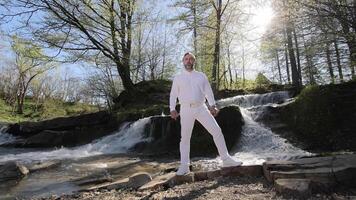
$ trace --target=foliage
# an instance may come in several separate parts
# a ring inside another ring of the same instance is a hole
[[[257,85],[257,87],[262,87],[270,85],[272,82],[262,73],[258,73],[257,78],[256,76],[255,82]]]
[[[40,104],[36,106],[36,102],[30,98],[25,98],[23,114],[18,114],[12,111],[12,107],[6,104],[4,100],[0,99],[0,121],[5,122],[9,122],[11,123],[25,121],[38,121],[58,117],[64,117],[71,116],[98,111],[97,107],[91,105],[80,103],[70,103],[52,99]]]

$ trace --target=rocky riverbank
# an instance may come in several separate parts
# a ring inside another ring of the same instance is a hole
[[[263,166],[246,166],[231,168],[202,171],[199,170],[199,161],[194,161],[192,167],[193,172],[186,176],[175,176],[173,171],[177,168],[177,162],[168,163],[162,168],[164,172],[151,177],[146,173],[136,173],[128,178],[117,181],[111,180],[103,183],[102,179],[96,179],[101,181],[95,182],[93,178],[88,180],[98,186],[85,189],[84,191],[62,196],[55,195],[45,198],[32,198],[35,199],[107,199],[287,199],[346,199],[351,199],[356,198],[356,189],[354,186],[354,180],[356,172],[356,155],[347,155],[337,155],[329,157],[320,157],[306,158],[289,161],[271,161],[265,162]],[[85,181],[81,180],[81,184],[85,185]]]
[[[242,199],[246,200],[267,199],[286,199],[285,197],[278,194],[272,185],[262,178],[255,178],[247,177],[241,178],[223,177],[212,180],[208,180],[200,182],[189,183],[180,185],[164,190],[160,189],[145,191],[139,191],[123,189],[115,190],[108,190],[88,192],[84,192],[73,195],[53,196],[46,199],[70,200],[68,199],[102,200],[115,200],[119,199],[126,200],[139,200],[143,199],[148,200],[177,199],[195,199],[199,200],[216,199]],[[324,194],[320,193],[311,195],[308,199],[319,200],[333,200],[356,199],[356,191],[348,189],[340,189],[329,194]]]

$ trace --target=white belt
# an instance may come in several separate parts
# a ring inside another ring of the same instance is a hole
[[[204,102],[194,102],[192,103],[182,103],[181,106],[185,106],[189,107],[194,108],[198,107],[204,104]]]

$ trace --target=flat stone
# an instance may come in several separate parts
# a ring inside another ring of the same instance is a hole
[[[108,189],[110,190],[115,189],[124,188],[130,185],[129,178],[124,178],[108,184],[105,186],[103,186],[99,189]]]
[[[280,179],[284,179],[288,178],[293,179],[298,179],[309,178],[307,179],[312,180],[315,182],[322,182],[327,183],[329,182],[330,184],[336,181],[334,173],[335,173],[339,170],[345,170],[343,169],[335,169],[335,171],[331,171],[333,170],[329,168],[317,168],[315,169],[298,169],[291,171],[273,171],[271,172],[271,176],[273,180]]]
[[[103,183],[112,182],[113,180],[111,176],[107,173],[105,172],[98,172],[100,173],[92,174],[90,175],[73,181],[76,185],[80,186],[91,185],[98,185]]]
[[[169,182],[176,176],[175,172],[171,172],[171,173],[166,174],[153,178],[153,180],[145,184],[138,189],[138,190],[142,191],[143,190],[153,190],[162,187],[169,187]]]
[[[323,157],[313,157],[297,159],[290,161],[268,161],[263,164],[263,171],[265,176],[267,180],[272,182],[277,179],[288,179],[286,178],[301,179],[306,178],[317,184],[328,187],[331,187],[336,184],[343,184],[346,186],[356,186],[356,182],[354,181],[356,178],[356,154],[344,154],[342,155],[338,155]]]
[[[59,161],[48,161],[44,162],[32,163],[26,166],[31,173],[37,171],[41,170],[54,168],[60,165],[62,163]]]
[[[212,171],[208,171],[207,174],[208,179],[213,179],[221,176],[221,170],[214,170]]]
[[[173,179],[172,178],[170,183],[171,185],[172,186],[181,184],[194,182],[194,173],[189,173],[185,175],[180,176],[182,175],[176,175]]]
[[[301,198],[301,197],[306,198],[310,196],[312,192],[311,187],[311,181],[308,179],[278,179],[276,180],[275,181],[275,186],[277,193],[278,193],[285,196],[289,196]]]
[[[107,183],[94,186],[79,190],[81,192],[86,191],[90,191],[104,189],[109,189],[109,190],[113,189],[117,189],[126,187],[129,183],[129,178],[123,178],[125,179],[120,179],[110,183]]]
[[[257,177],[262,176],[262,166],[258,165],[251,165],[249,166],[240,166],[224,168],[221,169],[221,175],[226,176],[250,176]]]
[[[207,172],[205,171],[200,171],[198,172],[194,172],[194,180],[197,181],[201,181],[206,180],[208,179]]]
[[[290,170],[295,169],[296,163],[292,161],[274,160],[270,161],[268,161],[264,162],[262,166],[263,170],[263,173],[265,177],[269,182],[273,182],[273,179],[271,175],[271,171],[284,170]]]
[[[139,172],[134,174],[129,177],[129,187],[136,189],[153,180],[150,174],[145,172]]]

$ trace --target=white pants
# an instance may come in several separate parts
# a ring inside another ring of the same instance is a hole
[[[224,137],[222,133],[221,129],[205,104],[203,104],[197,107],[193,107],[181,105],[180,111],[181,133],[180,149],[181,165],[189,165],[190,161],[190,141],[195,120],[198,120],[213,137],[214,142],[218,150],[218,152],[222,160],[223,160],[230,156],[227,149]]]

